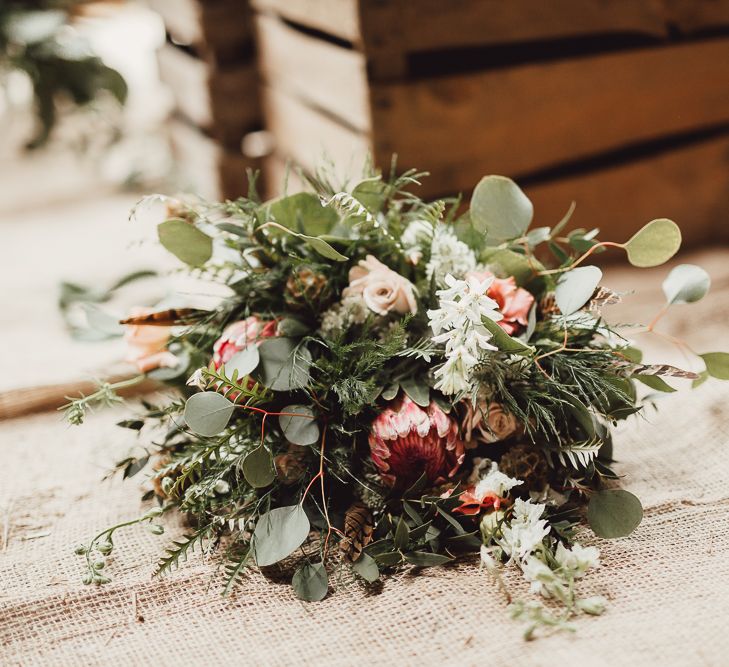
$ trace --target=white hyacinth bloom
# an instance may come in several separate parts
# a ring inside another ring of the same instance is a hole
[[[530,592],[534,594],[540,594],[548,596],[546,586],[553,585],[559,581],[555,574],[541,559],[532,556],[527,558],[521,565],[521,569],[524,577],[530,584]]]
[[[445,226],[441,226],[435,232],[431,245],[430,259],[426,266],[426,274],[429,280],[435,275],[439,282],[445,274],[449,274],[462,277],[467,273],[475,269],[477,263],[475,254],[466,244],[459,240],[452,231]]]
[[[434,387],[448,396],[470,390],[472,369],[479,363],[482,352],[497,349],[490,341],[492,334],[481,324],[484,317],[498,322],[503,316],[498,310],[498,303],[485,294],[493,281],[493,277],[480,281],[474,277],[470,277],[466,280],[458,280],[448,273],[445,278],[446,288],[436,292],[439,298],[439,308],[428,311],[429,322],[434,334],[432,339],[435,344],[445,344],[445,363],[434,372],[438,381]]]

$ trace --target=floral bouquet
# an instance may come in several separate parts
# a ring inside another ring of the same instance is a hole
[[[226,285],[229,295],[214,309],[139,310],[122,322],[140,377],[156,377],[175,388],[174,397],[156,404],[143,400],[141,412],[119,425],[140,431],[147,453],[118,463],[125,478],[147,469],[151,485],[144,497],[160,504],[137,519],[106,529],[76,551],[86,559],[85,583],[106,583],[105,565],[116,529],[136,522],[161,535],[157,516],[176,509],[188,518],[189,533],[170,544],[156,568],[159,574],[172,570],[195,549],[221,554],[227,593],[250,567],[290,580],[297,597],[321,601],[334,583],[370,583],[399,568],[444,566],[468,554],[478,554],[487,571],[498,580],[502,565],[519,569],[534,593],[558,603],[513,602],[513,614],[530,622],[528,634],[541,624],[561,627],[576,613],[601,614],[604,599],[578,596],[576,582],[598,564],[599,548],[575,542],[576,531],[585,521],[601,539],[627,536],[642,520],[642,507],[636,496],[619,488],[612,457],[611,426],[642,410],[637,385],[659,392],[673,390],[664,378],[729,379],[729,353],[701,354],[705,370],[698,374],[667,365],[642,364],[640,351],[601,315],[622,296],[601,283],[602,270],[585,262],[608,247],[623,250],[634,267],[652,267],[668,261],[680,247],[680,229],[669,219],[654,219],[623,244],[597,240],[598,230],[563,232],[572,210],[555,227],[532,227],[533,204],[511,179],[488,175],[476,186],[467,213],[459,201],[424,202],[409,192],[419,176],[412,172],[385,180],[375,174],[343,192],[321,179],[311,179],[312,190],[262,203],[256,195],[216,205],[169,200],[169,218],[157,227],[161,244],[201,277]],[[669,305],[698,301],[709,289],[709,277],[699,266],[679,265],[665,279],[666,306],[643,331],[652,331]],[[115,385],[103,385],[98,392],[66,405],[70,422],[81,423],[86,409],[98,401],[113,402]]]

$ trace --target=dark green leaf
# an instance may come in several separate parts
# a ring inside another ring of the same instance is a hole
[[[418,405],[422,407],[428,407],[430,403],[430,389],[424,380],[415,378],[406,378],[402,380],[400,385],[409,398]]]
[[[375,559],[366,553],[362,553],[359,559],[352,564],[353,570],[367,582],[372,583],[378,580],[379,576],[379,571]]]
[[[270,209],[271,214],[277,222],[291,230],[312,236],[316,236],[329,233],[338,220],[338,215],[333,209],[323,206],[318,196],[312,193],[302,192],[287,196],[272,202]]]
[[[242,465],[243,474],[247,482],[254,488],[263,488],[268,486],[275,480],[275,471],[272,458],[270,454],[263,445],[261,445],[249,453],[244,459]]]
[[[588,521],[595,534],[604,538],[616,538],[625,536],[633,532],[640,523],[643,515],[642,505],[636,496],[624,490],[618,489],[600,491],[593,494],[588,505]]]
[[[414,552],[409,552],[404,555],[406,561],[414,566],[423,567],[438,566],[450,562],[452,559],[445,555],[420,551],[412,551]]]
[[[492,341],[494,345],[504,352],[508,352],[516,354],[527,355],[533,352],[533,348],[527,345],[521,341],[508,335],[497,323],[490,319],[484,317],[481,322],[487,330],[492,334]]]
[[[190,223],[179,219],[171,219],[158,225],[158,234],[160,242],[165,248],[179,259],[192,267],[198,267],[204,265],[212,255],[212,238],[207,235]]]
[[[301,505],[295,505],[276,508],[260,516],[256,525],[253,537],[253,545],[256,561],[259,567],[271,565],[287,557],[305,541],[309,533],[311,523]]]
[[[306,601],[320,601],[325,597],[328,591],[328,577],[323,563],[303,563],[296,571],[293,576],[292,585],[297,597]]]
[[[405,521],[404,517],[401,516],[395,531],[394,540],[395,547],[400,550],[404,549],[408,545],[410,531]]]
[[[637,380],[654,390],[667,393],[675,392],[677,390],[668,384],[661,378],[655,375],[633,375],[633,379]]]

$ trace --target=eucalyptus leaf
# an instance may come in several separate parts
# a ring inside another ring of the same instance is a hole
[[[706,365],[706,370],[711,377],[723,380],[729,380],[729,353],[721,352],[713,352],[700,355]]]
[[[109,314],[94,304],[88,303],[83,303],[82,307],[85,313],[88,325],[95,330],[101,332],[110,337],[117,336],[121,336],[124,332],[124,326],[119,323],[119,318]]]
[[[384,400],[389,401],[394,399],[397,395],[399,391],[399,384],[395,383],[395,384],[390,385],[384,389],[381,395]]]
[[[328,233],[337,222],[339,217],[333,209],[323,206],[318,196],[312,193],[301,192],[278,199],[271,203],[270,213],[277,222],[291,230],[314,236]]]
[[[292,317],[286,317],[279,322],[277,328],[280,335],[288,337],[299,337],[304,335],[310,331],[310,327],[300,320]]]
[[[563,315],[569,315],[579,310],[589,301],[602,278],[602,272],[598,267],[592,266],[573,268],[562,274],[557,283],[555,290],[555,299],[558,306]]]
[[[671,393],[676,391],[676,389],[672,387],[660,377],[655,375],[633,375],[632,377],[636,380],[656,391],[667,393]]]
[[[404,558],[408,563],[418,567],[426,567],[442,565],[451,561],[452,559],[445,555],[421,551],[412,551],[404,554]]]
[[[255,528],[253,538],[253,547],[257,565],[261,567],[271,565],[284,559],[296,550],[306,539],[310,530],[310,522],[302,506],[296,505],[276,508],[260,516]]]
[[[283,433],[287,440],[293,444],[304,446],[310,445],[315,443],[319,440],[320,432],[319,426],[314,418],[312,409],[306,406],[297,404],[293,404],[283,408],[281,412],[290,414],[279,415],[279,424]],[[309,415],[307,416],[290,416],[294,414]]]
[[[692,383],[692,388],[696,388],[702,385],[710,376],[708,371],[702,371],[696,379]]]
[[[597,536],[605,538],[616,538],[626,536],[635,530],[642,520],[643,514],[643,508],[638,498],[630,492],[620,489],[613,489],[599,491],[592,495],[588,507],[587,517],[591,528]]]
[[[322,600],[327,595],[328,589],[328,578],[326,570],[323,563],[304,563],[295,572],[292,579],[292,586],[298,598],[307,601],[314,602]]]
[[[361,182],[354,187],[351,194],[356,199],[367,209],[374,214],[379,212],[382,208],[384,203],[387,186],[382,180],[381,176],[369,178]]]
[[[484,317],[482,321],[483,326],[492,334],[492,342],[499,350],[516,354],[527,355],[533,353],[534,349],[519,340],[510,336],[500,327],[498,323],[488,318]]]
[[[680,229],[676,223],[666,218],[651,221],[631,237],[624,246],[630,263],[636,267],[645,268],[657,266],[663,264],[676,254],[680,247],[682,238]]]
[[[224,396],[216,392],[209,391],[195,394],[188,399],[185,405],[184,416],[185,423],[191,430],[199,435],[210,437],[216,435],[225,429],[234,411],[234,404]]]
[[[352,564],[352,568],[355,572],[357,574],[370,584],[378,580],[379,576],[379,569],[375,560],[371,556],[366,553],[362,553],[358,559]]]
[[[263,385],[275,391],[289,391],[305,387],[309,380],[312,360],[311,355],[306,347],[286,337],[274,337],[263,340],[258,349],[260,356],[259,371]]]
[[[243,378],[251,374],[257,367],[260,360],[260,356],[256,344],[249,344],[247,347],[233,355],[224,365],[225,372],[228,377],[232,377],[234,371],[237,371],[237,378]]]
[[[502,241],[519,237],[525,233],[531,223],[533,215],[533,204],[515,182],[505,176],[491,175],[482,178],[474,190],[471,200],[470,209],[470,214],[473,225],[477,230],[488,233],[488,239]]]
[[[528,259],[525,255],[506,249],[492,249],[481,254],[481,259],[492,272],[498,276],[513,276],[518,286],[523,286],[529,284],[535,277],[535,273],[544,270],[543,264],[534,258]]]
[[[328,259],[340,262],[348,261],[348,257],[340,253],[335,249],[326,241],[321,238],[304,235],[298,235],[303,239],[319,254]]]
[[[551,229],[548,227],[544,226],[542,227],[538,227],[531,230],[526,234],[526,239],[530,248],[533,248],[540,244],[549,240],[550,239]]]
[[[275,471],[272,458],[270,454],[263,445],[261,445],[249,453],[244,459],[242,463],[243,474],[247,482],[254,488],[263,488],[269,486],[275,479]]]
[[[409,398],[420,407],[428,407],[430,403],[430,388],[422,379],[412,378],[406,378],[401,381],[400,386]]]
[[[160,242],[165,248],[179,259],[190,266],[197,267],[204,265],[212,256],[213,244],[212,238],[190,223],[180,219],[172,219],[159,224],[157,229]]]
[[[403,516],[401,517],[398,523],[395,531],[394,540],[395,547],[400,550],[404,549],[407,545],[409,540],[409,528]]]
[[[669,304],[685,304],[697,302],[708,293],[711,283],[710,275],[702,268],[691,264],[681,264],[673,268],[662,284],[663,291]]]

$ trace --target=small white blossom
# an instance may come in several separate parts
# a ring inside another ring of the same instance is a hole
[[[576,604],[579,609],[587,614],[596,615],[601,615],[605,610],[607,606],[607,600],[602,596],[598,595],[576,600]]]
[[[432,239],[430,260],[426,265],[426,274],[429,280],[435,274],[438,281],[444,276],[449,274],[461,277],[476,268],[476,257],[474,253],[466,244],[461,241],[446,226],[441,226],[436,231]]]
[[[493,462],[490,469],[484,477],[477,483],[474,491],[474,495],[481,498],[492,494],[503,498],[512,488],[523,483],[523,480],[512,478],[498,470],[498,463]]]
[[[186,382],[186,385],[196,387],[200,389],[205,389],[207,385],[206,384],[203,374],[204,368],[199,368],[193,372]]]
[[[403,247],[407,249],[414,248],[430,243],[434,236],[434,229],[432,224],[423,220],[415,220],[406,227],[401,236],[401,240]]]
[[[446,288],[436,292],[439,298],[439,308],[428,311],[429,322],[434,334],[433,343],[445,345],[446,362],[434,372],[438,380],[435,387],[449,396],[470,390],[472,369],[478,364],[483,351],[498,349],[489,342],[493,335],[481,324],[484,317],[498,322],[503,316],[498,310],[498,303],[485,295],[494,278],[492,276],[481,282],[476,277],[470,277],[466,280],[458,280],[448,273],[445,278]]]
[[[555,559],[563,570],[575,578],[581,578],[590,569],[600,567],[599,556],[599,550],[595,547],[584,547],[577,543],[573,544],[571,549],[566,547],[560,542],[557,547],[555,553]]]
[[[507,555],[513,560],[523,561],[541,545],[544,538],[551,531],[547,521],[540,518],[545,510],[545,504],[537,504],[517,498],[514,503],[514,514],[512,520],[502,527],[502,536],[497,541]]]
[[[218,494],[227,494],[230,490],[230,486],[228,482],[224,480],[217,480],[213,487],[214,492]]]
[[[542,560],[537,557],[532,556],[527,558],[521,565],[521,569],[524,577],[530,584],[530,592],[534,594],[540,594],[550,598],[548,591],[559,581],[555,574]]]

